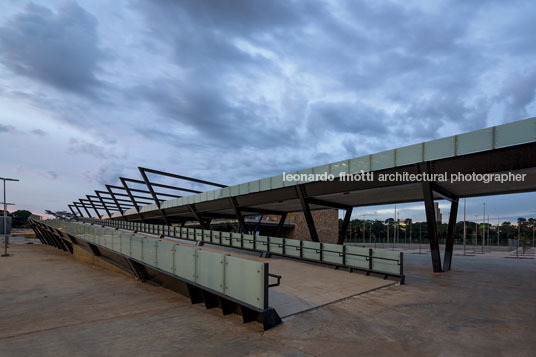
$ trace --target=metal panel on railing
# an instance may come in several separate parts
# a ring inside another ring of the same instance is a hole
[[[329,262],[334,264],[338,264],[342,265],[343,263],[343,247],[342,245],[323,243],[322,246],[322,261],[327,262]]]
[[[255,247],[255,236],[253,235],[247,234],[243,234],[243,248],[253,250]]]
[[[162,270],[176,274],[175,273],[174,268],[174,264],[175,244],[169,242],[161,241],[157,241],[156,243],[157,267]]]
[[[262,252],[267,252],[268,250],[268,238],[269,237],[260,235],[256,237],[256,250]]]
[[[251,305],[264,309],[268,307],[268,302],[267,291],[264,286],[267,282],[268,267],[268,263],[262,263],[230,256],[225,256],[225,270],[224,274],[225,288],[225,294],[234,297]]]
[[[269,240],[269,252],[279,254],[283,254],[284,250],[284,238],[274,237],[270,237]]]
[[[215,291],[218,291],[224,293],[224,260],[225,256],[222,254],[200,250],[196,250],[196,277],[195,282]]]
[[[372,269],[376,271],[394,274],[400,274],[400,263],[397,259],[393,259],[393,255],[392,252],[375,249],[372,249]]]
[[[139,259],[137,260],[143,261],[143,243],[144,237],[134,236],[131,239],[131,256],[135,259]]]
[[[300,257],[301,255],[301,243],[299,243],[303,241],[292,239],[285,239],[285,255],[293,257]]]
[[[240,233],[231,233],[231,246],[240,248],[242,243],[242,234]]]
[[[157,252],[156,241],[151,240],[146,238],[143,242],[143,261],[148,264],[152,266],[157,266]]]
[[[195,236],[195,240],[197,241],[201,241],[203,240],[202,237],[202,230],[200,229],[195,229],[194,232]]]
[[[222,245],[226,246],[230,246],[231,244],[231,233],[229,232],[223,232],[221,233],[222,241]]]
[[[132,240],[133,235],[126,233],[120,233],[121,247],[121,253],[122,253],[126,255],[132,256],[131,246]]]
[[[320,261],[321,253],[320,248],[321,250],[321,245],[319,242],[303,241],[303,247],[302,245],[303,253],[303,258],[309,259],[311,260]]]
[[[369,269],[370,265],[369,260],[369,248],[360,247],[352,246],[346,246],[345,251],[345,261],[346,265],[357,268],[364,269]]]

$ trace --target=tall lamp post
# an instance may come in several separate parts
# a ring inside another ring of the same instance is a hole
[[[475,214],[475,239],[473,243],[473,253],[476,253],[477,242],[478,240],[478,225],[477,221],[478,219],[478,215]]]
[[[3,202],[4,206],[3,217],[3,223],[4,245],[4,254],[1,255],[5,257],[10,256],[7,252],[8,245],[7,228],[7,206],[8,204],[6,198],[6,181],[19,181],[18,179],[6,178],[0,177],[1,180],[3,180]]]
[[[485,229],[486,225],[486,221],[485,208],[486,204],[484,201],[483,206],[483,217],[482,240],[482,253],[484,253],[484,249],[486,236],[486,232]]]
[[[464,198],[464,217],[463,234],[463,255],[466,255],[466,198]]]

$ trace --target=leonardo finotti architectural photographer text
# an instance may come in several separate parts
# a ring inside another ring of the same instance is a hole
[[[339,174],[339,179],[346,182],[355,181],[355,182],[364,181],[395,182],[448,182],[452,183],[461,182],[481,182],[485,183],[498,182],[502,183],[511,182],[523,182],[528,174],[515,174],[510,172],[504,173],[483,174],[479,173],[460,173],[448,174],[447,172],[430,174],[426,173],[419,173],[417,174],[405,172],[389,173],[391,174],[382,173],[376,174],[373,172],[363,172],[355,174],[348,174],[343,172]],[[337,177],[333,174],[326,173],[316,174],[309,174],[287,173],[283,172],[283,182],[297,182],[334,181]]]

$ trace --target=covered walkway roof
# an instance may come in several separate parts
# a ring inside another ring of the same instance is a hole
[[[301,196],[308,202],[311,210],[329,207],[340,208],[408,202],[423,201],[423,191],[420,182],[406,180],[396,181],[379,181],[379,174],[390,174],[403,173],[416,174],[424,172],[435,173],[448,173],[449,182],[437,182],[437,186],[443,188],[457,197],[467,197],[536,191],[536,117],[502,125],[359,157],[293,172],[297,174],[318,174],[327,173],[336,176],[334,181],[283,181],[283,175],[276,176],[164,201],[159,206],[155,203],[141,207],[139,214],[135,208],[128,209],[123,215],[129,220],[138,220],[142,218],[161,218],[163,212],[168,218],[197,219],[191,208],[193,204],[198,215],[214,217],[234,216],[233,200],[244,214],[258,214],[264,211],[285,212],[303,211]],[[493,182],[461,181],[450,183],[450,175],[458,174],[514,172],[527,174],[522,182]],[[355,174],[361,172],[375,172],[374,180],[356,182],[340,181],[340,173]],[[442,199],[449,195],[437,189],[434,193],[434,199]],[[116,212],[112,218],[120,218],[122,213]]]

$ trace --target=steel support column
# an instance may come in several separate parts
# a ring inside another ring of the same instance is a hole
[[[230,197],[229,200],[231,204],[233,210],[238,220],[243,233],[248,233],[248,231],[247,227],[245,223],[244,217],[241,212],[240,208],[237,201],[235,197]]]
[[[101,203],[104,207],[105,210],[107,214],[110,219],[112,218],[112,215],[107,206],[104,200],[98,191],[95,191],[95,192]]]
[[[120,176],[120,180],[124,187],[124,188],[133,204],[136,211],[139,217],[142,222],[146,222],[145,221],[142,215],[141,215],[139,207],[132,194],[131,190],[128,186],[127,181],[128,180]]]
[[[99,219],[102,219],[102,217],[100,213],[95,206],[95,205],[90,196],[88,195],[86,195],[86,196],[93,208],[97,215]]]
[[[79,213],[80,217],[84,217],[82,213],[77,204],[77,202],[73,202],[74,207],[76,208]]]
[[[262,221],[263,215],[261,214],[259,219],[255,226],[254,232],[257,232],[259,228]]]
[[[139,170],[142,177],[158,209],[166,225],[170,225],[169,221],[167,217],[163,211],[160,206],[160,202],[143,168],[139,167]]]
[[[208,225],[206,223],[200,215],[197,210],[194,204],[189,204],[188,207],[191,212],[195,217],[198,221],[200,225],[203,229],[209,229]]]
[[[115,196],[114,192],[112,191],[112,187],[109,185],[105,185],[105,186],[107,189],[121,215],[124,219],[124,213],[121,206]]]
[[[314,242],[319,242],[318,234],[316,230],[314,222],[310,208],[306,200],[307,195],[304,185],[296,185],[295,187],[297,195],[301,204],[302,208],[308,227],[311,239]]]
[[[451,264],[453,252],[454,242],[456,231],[456,222],[458,210],[459,200],[455,200],[451,202],[451,207],[450,211],[448,227],[447,238],[444,257],[443,268],[444,271],[447,271],[451,269]]]
[[[428,235],[431,253],[433,268],[433,272],[442,272],[441,262],[441,258],[438,239],[436,218],[435,214],[433,192],[432,187],[432,183],[427,181],[422,183],[424,200],[428,231]]]
[[[353,209],[352,207],[346,210],[345,216],[340,230],[337,244],[342,245],[344,242],[350,221],[351,216]]]
[[[84,203],[82,199],[79,199],[79,201],[82,205],[88,216],[90,218],[92,217],[91,214],[90,214],[88,209]]]
[[[72,207],[74,205],[68,205],[68,206],[72,213],[75,218],[77,218],[77,216],[75,212]]]
[[[277,227],[276,236],[279,237],[280,233],[280,232],[285,221],[287,216],[287,213],[283,213],[281,216],[280,220]]]

